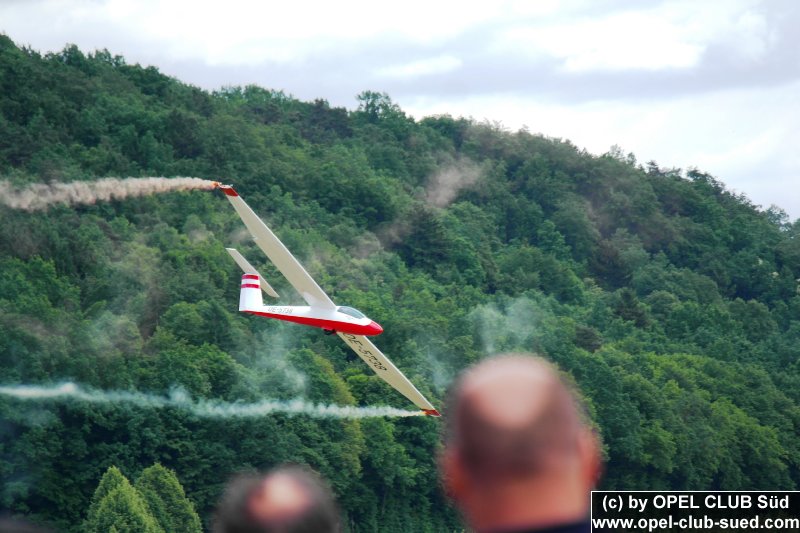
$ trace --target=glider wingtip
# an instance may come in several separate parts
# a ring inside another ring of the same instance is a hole
[[[423,410],[423,412],[426,416],[441,417],[441,414],[435,409],[425,409],[427,410]]]
[[[218,182],[214,182],[214,187],[220,189],[226,195],[235,197],[239,195],[232,186]]]

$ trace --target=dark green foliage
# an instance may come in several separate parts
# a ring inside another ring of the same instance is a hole
[[[253,86],[208,93],[103,51],[86,54],[73,45],[45,57],[0,35],[0,176],[16,184],[94,179],[105,176],[190,175],[231,182],[339,303],[355,306],[385,326],[376,342],[437,406],[457,372],[491,352],[533,350],[557,362],[578,384],[601,434],[608,463],[603,487],[633,489],[797,489],[800,481],[800,227],[777,208],[762,210],[701,171],[641,167],[618,148],[598,158],[567,142],[442,115],[415,121],[384,93],[364,92],[355,112]],[[193,191],[33,213],[0,208],[0,384],[54,384],[71,380],[90,387],[174,395],[177,387],[196,399],[250,402],[301,397],[323,403],[411,407],[334,337],[300,326],[241,316],[236,312],[240,273],[223,248],[234,244],[290,303],[298,297],[247,237],[237,216],[220,195]],[[288,461],[308,463],[331,481],[350,531],[453,531],[463,529],[436,480],[437,421],[423,418],[335,421],[277,415],[248,419],[200,419],[182,410],[57,401],[23,402],[0,395],[0,506],[65,531],[82,531],[87,509],[92,530],[176,531],[176,523],[197,532],[191,501],[206,525],[228,477],[241,470],[265,469]],[[134,490],[118,471],[109,466],[142,473]],[[447,187],[446,201],[430,202],[435,187]]]
[[[114,530],[120,533],[161,533],[163,530],[149,511],[145,502],[137,492],[129,484],[118,487],[102,500],[99,508],[96,523],[87,523],[85,531],[89,533],[99,533]]]
[[[102,477],[93,495],[87,516],[87,524],[97,524],[98,520],[98,513],[102,502],[110,493],[124,484],[129,482],[126,477],[122,474],[118,468],[111,466]]]
[[[117,468],[112,466],[107,470],[95,491],[83,530],[89,533],[102,533],[113,530],[122,533],[163,533],[164,529],[159,524],[141,493],[131,485],[127,478],[123,476]]]
[[[200,520],[191,502],[186,497],[183,489],[174,472],[158,464],[156,464],[145,469],[136,480],[135,487],[143,497],[151,513],[166,533],[198,533],[202,531]]]

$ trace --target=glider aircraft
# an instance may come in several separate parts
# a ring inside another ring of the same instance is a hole
[[[274,298],[279,296],[270,285],[239,252],[231,248],[225,248],[243,271],[239,307],[240,312],[321,328],[328,334],[336,334],[385,381],[421,409],[425,415],[439,417],[439,413],[406,377],[367,337],[381,334],[384,328],[354,308],[336,305],[275,235],[253,211],[230,185],[215,182],[215,186],[224,193],[248,229],[256,243],[281,273],[306,301],[307,306],[264,306],[261,291]]]

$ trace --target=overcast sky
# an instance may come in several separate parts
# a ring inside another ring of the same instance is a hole
[[[357,94],[365,90],[385,91],[407,112],[416,117],[442,113],[490,121],[566,139],[599,155],[617,144],[642,162],[654,160],[662,167],[696,168],[711,173],[764,208],[776,203],[794,219],[800,217],[800,2],[792,0],[544,0],[492,1],[410,0],[389,3],[372,0],[311,1],[307,0],[202,2],[195,0],[0,0],[0,29],[16,42],[44,52],[60,50],[69,42],[86,51],[105,48],[129,61],[157,66],[163,72],[206,89],[253,83],[286,92],[305,100],[325,98],[333,105],[355,108]]]

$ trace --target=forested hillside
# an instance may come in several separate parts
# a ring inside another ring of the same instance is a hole
[[[364,91],[352,111],[254,86],[208,93],[104,51],[86,54],[74,47],[43,56],[0,35],[0,176],[5,190],[35,182],[91,180],[109,176],[192,176],[232,183],[337,302],[358,307],[386,329],[375,342],[438,407],[457,371],[491,353],[519,349],[543,354],[575,378],[602,436],[607,462],[605,489],[791,489],[800,487],[800,227],[777,208],[762,210],[700,170],[664,169],[615,150],[601,156],[586,153],[567,141],[443,115],[414,121],[385,94]],[[33,212],[0,206],[0,385],[76,383],[91,389],[166,395],[180,386],[193,398],[232,402],[300,398],[319,403],[412,407],[340,343],[317,330],[238,314],[239,270],[223,248],[234,244],[290,302],[298,298],[244,233],[242,223],[220,193],[194,191]],[[440,490],[435,467],[441,421],[425,417],[325,420],[279,414],[249,419],[201,418],[180,408],[54,400],[31,402],[0,395],[0,507],[66,531],[80,531],[97,484],[112,464],[131,480],[156,462],[174,471],[206,526],[228,475],[288,461],[307,463],[330,480],[351,531],[453,531],[461,524]]]

